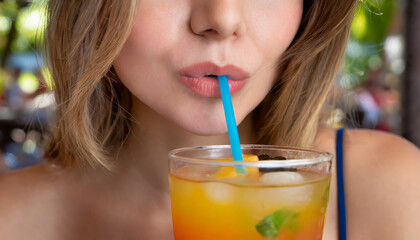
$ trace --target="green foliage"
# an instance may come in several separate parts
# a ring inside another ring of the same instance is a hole
[[[23,8],[20,12],[18,16],[17,22],[16,24],[18,32],[18,37],[14,43],[13,48],[12,47],[13,52],[21,52],[30,51],[36,48],[35,44],[37,39],[42,33],[40,31],[43,24],[43,17],[42,13],[43,13],[41,9],[27,8]]]
[[[356,11],[351,31],[351,37],[355,40],[362,42],[366,42],[379,44],[383,42],[386,37],[388,32],[388,28],[393,18],[395,5],[394,0],[371,0],[369,1],[365,0],[360,2]]]
[[[342,85],[347,88],[352,89],[361,85],[369,76],[369,71],[379,69],[383,63],[382,59],[384,53],[383,49],[384,43],[388,34],[389,28],[393,20],[395,8],[395,0],[360,0],[359,4],[356,11],[351,30],[351,35],[347,50],[346,58],[343,70],[344,74],[341,80]]]
[[[45,5],[45,1],[36,1],[30,6],[21,8],[23,7],[15,2],[17,1],[8,0],[0,2],[0,54],[3,52],[9,35],[12,22],[15,22],[16,26],[17,34],[13,40],[11,48],[11,53],[30,52],[36,50],[36,41],[43,34],[42,29],[45,19],[45,14],[43,9]]]
[[[16,16],[18,11],[18,6],[16,2],[14,1],[7,1],[3,2],[4,1],[0,2],[0,15],[11,17],[12,16]]]

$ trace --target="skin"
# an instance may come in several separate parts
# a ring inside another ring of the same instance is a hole
[[[235,65],[249,73],[250,77],[245,87],[232,97],[237,121],[240,122],[261,102],[273,85],[276,63],[281,55],[291,43],[299,26],[302,14],[303,0],[281,1],[226,0],[208,1],[179,1],[147,0],[141,1],[131,34],[114,64],[116,71],[123,82],[138,99],[172,122],[193,133],[201,135],[213,135],[226,133],[226,126],[221,99],[201,97],[195,94],[178,80],[180,70],[190,65],[205,62],[211,62],[219,66]],[[134,109],[140,103],[136,100]]]
[[[236,64],[250,72],[251,77],[246,87],[233,96],[233,100],[242,143],[255,143],[255,133],[251,119],[252,111],[265,95],[272,84],[274,73],[273,65],[290,43],[300,21],[302,2],[298,0],[285,1],[225,0],[201,1],[174,1],[142,0],[132,33],[115,63],[116,69],[122,80],[135,95],[132,113],[136,120],[132,127],[132,133],[116,156],[119,165],[114,173],[91,170],[64,169],[51,163],[46,163],[23,170],[0,176],[0,237],[7,239],[171,239],[171,223],[169,194],[167,176],[167,152],[177,147],[228,143],[220,99],[203,98],[193,94],[176,80],[177,70],[195,62],[213,61],[220,65]],[[348,130],[345,135],[344,148],[344,162],[349,239],[417,239],[420,223],[417,219],[420,214],[420,186],[416,183],[420,181],[420,151],[410,143],[399,137],[390,134],[365,130]],[[334,171],[325,228],[324,240],[338,240],[336,185],[336,180]],[[312,148],[335,152],[335,130],[323,127],[318,133]],[[242,58],[242,49],[247,49],[250,58]]]

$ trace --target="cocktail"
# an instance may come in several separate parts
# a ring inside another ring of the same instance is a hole
[[[329,194],[332,154],[313,150],[263,145],[242,145],[243,161],[233,161],[230,146],[212,146],[185,148],[172,151],[169,155],[170,170],[169,174],[173,223],[175,240],[229,240],[300,239],[309,240],[322,239],[324,221]]]

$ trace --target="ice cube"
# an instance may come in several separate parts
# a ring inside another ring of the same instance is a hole
[[[309,202],[312,199],[314,188],[312,184],[303,184],[308,181],[302,174],[295,172],[270,172],[262,175],[260,181],[262,184],[267,185],[280,186],[278,187],[268,188],[264,190],[263,194],[271,201],[276,201],[281,202],[287,204],[301,204]]]
[[[266,185],[284,185],[295,184],[304,183],[306,179],[305,178],[304,176],[299,173],[295,172],[269,172],[271,173],[266,173],[262,175],[260,179],[261,183],[265,184]]]
[[[211,182],[206,182],[208,183],[203,183],[203,187],[206,193],[209,200],[218,204],[227,204],[231,203],[234,199],[236,190],[235,187],[225,183]]]
[[[200,165],[189,165],[183,167],[179,169],[175,175],[189,180],[193,180],[202,181],[212,179],[214,174],[217,170],[217,168],[215,167]]]

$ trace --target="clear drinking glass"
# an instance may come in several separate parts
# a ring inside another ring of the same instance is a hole
[[[331,175],[332,154],[315,150],[263,145],[242,145],[242,150],[244,157],[244,162],[233,161],[230,146],[210,146],[183,148],[174,150],[169,153],[169,175],[173,224],[175,240],[241,240],[288,239],[321,240],[322,238],[326,209],[329,197],[329,190]]]

